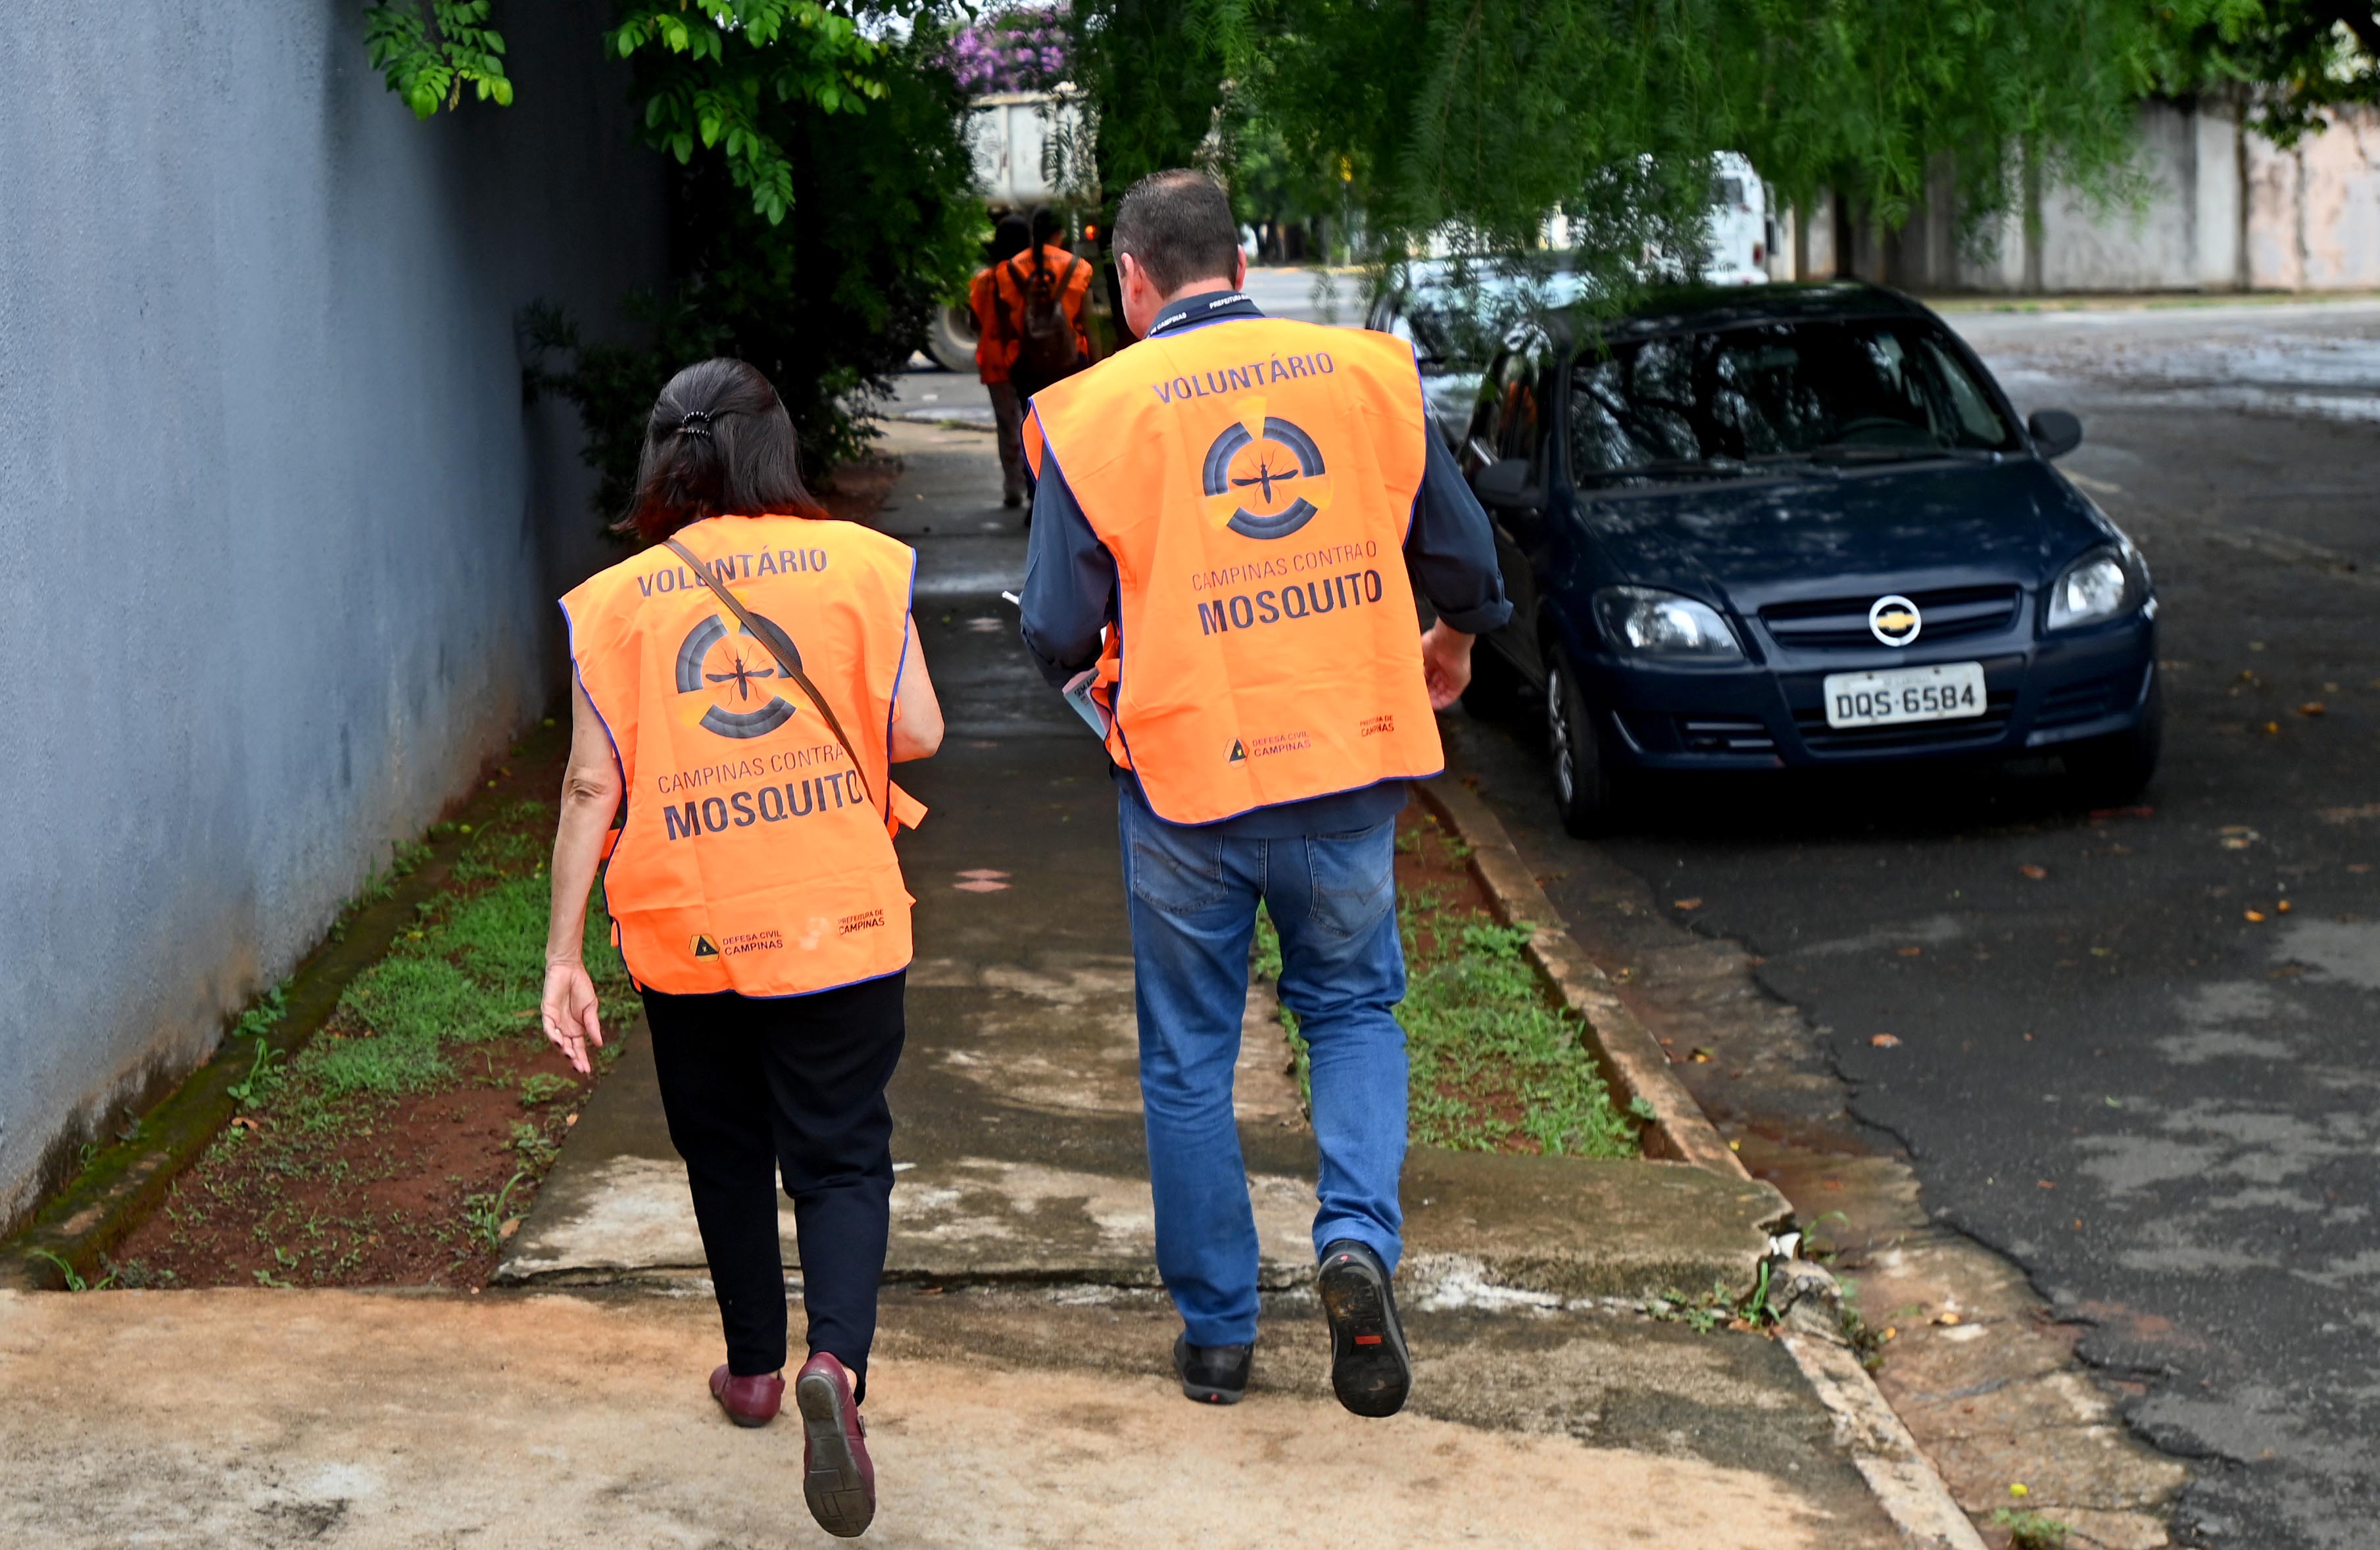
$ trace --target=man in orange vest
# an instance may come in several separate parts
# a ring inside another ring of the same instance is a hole
[[[1318,1290],[1331,1328],[1333,1390],[1355,1414],[1390,1415],[1404,1403],[1412,1375],[1390,1286],[1402,1242],[1398,1181],[1407,1137],[1404,1037],[1390,1011],[1405,990],[1392,877],[1394,826],[1410,781],[1443,768],[1433,711],[1451,705],[1469,679],[1472,636],[1510,618],[1488,521],[1430,427],[1411,347],[1384,334],[1267,319],[1240,290],[1246,270],[1226,194],[1200,173],[1174,170],[1142,180],[1122,200],[1113,232],[1125,319],[1141,343],[1034,396],[1024,436],[1038,478],[1022,607],[1024,638],[1048,679],[1095,705],[1116,774],[1160,1269],[1185,1325],[1172,1356],[1186,1396],[1228,1404],[1245,1391],[1257,1328],[1258,1245],[1231,1102],[1255,915],[1261,900],[1281,938],[1281,992],[1310,1048],[1313,1125],[1320,1156]],[[1438,613],[1421,631],[1406,576]]]
[[[978,272],[970,285],[969,302],[978,330],[975,358],[992,406],[1003,478],[1003,506],[1014,508],[1022,505],[1027,490],[1021,440],[1022,402],[1011,375],[1018,343],[1007,328],[1005,310],[998,301],[998,272],[1007,260],[1026,251],[1032,245],[1026,218],[1012,212],[997,222],[986,268]]]

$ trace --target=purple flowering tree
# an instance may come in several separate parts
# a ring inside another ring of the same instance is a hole
[[[946,58],[959,87],[973,94],[1050,91],[1067,78],[1067,8],[1058,6],[1012,9],[954,32]]]

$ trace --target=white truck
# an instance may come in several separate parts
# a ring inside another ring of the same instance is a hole
[[[967,135],[979,192],[990,212],[1021,212],[1061,201],[1065,192],[1051,181],[1050,173],[1081,150],[1082,116],[1063,89],[1056,92],[990,93],[974,99]],[[953,371],[973,371],[977,332],[975,320],[965,300],[946,305],[936,316],[926,350],[940,365]]]
[[[1708,216],[1709,256],[1702,279],[1712,285],[1758,285],[1769,282],[1772,242],[1766,185],[1746,156],[1728,151],[1714,157],[1713,198]]]

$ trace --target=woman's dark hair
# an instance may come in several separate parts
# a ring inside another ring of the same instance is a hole
[[[720,357],[685,368],[662,390],[648,420],[634,500],[621,527],[656,544],[691,523],[718,515],[791,515],[817,518],[827,515],[808,491],[799,474],[797,442],[787,412],[774,388],[759,370],[740,360]]]
[[[990,262],[997,264],[1028,250],[1032,244],[1029,223],[1022,213],[1011,213],[1002,217],[996,224],[989,253]]]

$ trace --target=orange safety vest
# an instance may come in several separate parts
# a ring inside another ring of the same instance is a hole
[[[925,809],[888,782],[890,723],[905,646],[916,555],[905,544],[851,523],[779,516],[698,521],[677,533],[760,623],[779,630],[859,754],[859,770],[803,691],[781,679],[775,660],[673,551],[658,545],[590,578],[563,599],[578,679],[611,735],[626,791],[625,825],[615,833],[603,877],[605,901],[626,966],[640,985],[677,995],[733,990],[756,998],[805,994],[883,976],[911,961],[910,905],[890,835],[894,821],[914,825]]]
[[[1035,395],[1024,442],[1037,475],[1051,457],[1119,571],[1122,620],[1110,633],[1093,693],[1108,713],[1110,755],[1137,775],[1151,808],[1168,821],[1191,824],[1443,769],[1443,756],[1421,668],[1418,618],[1403,578],[1402,550],[1425,466],[1427,419],[1412,349],[1385,334],[1253,318],[1156,336]]]

